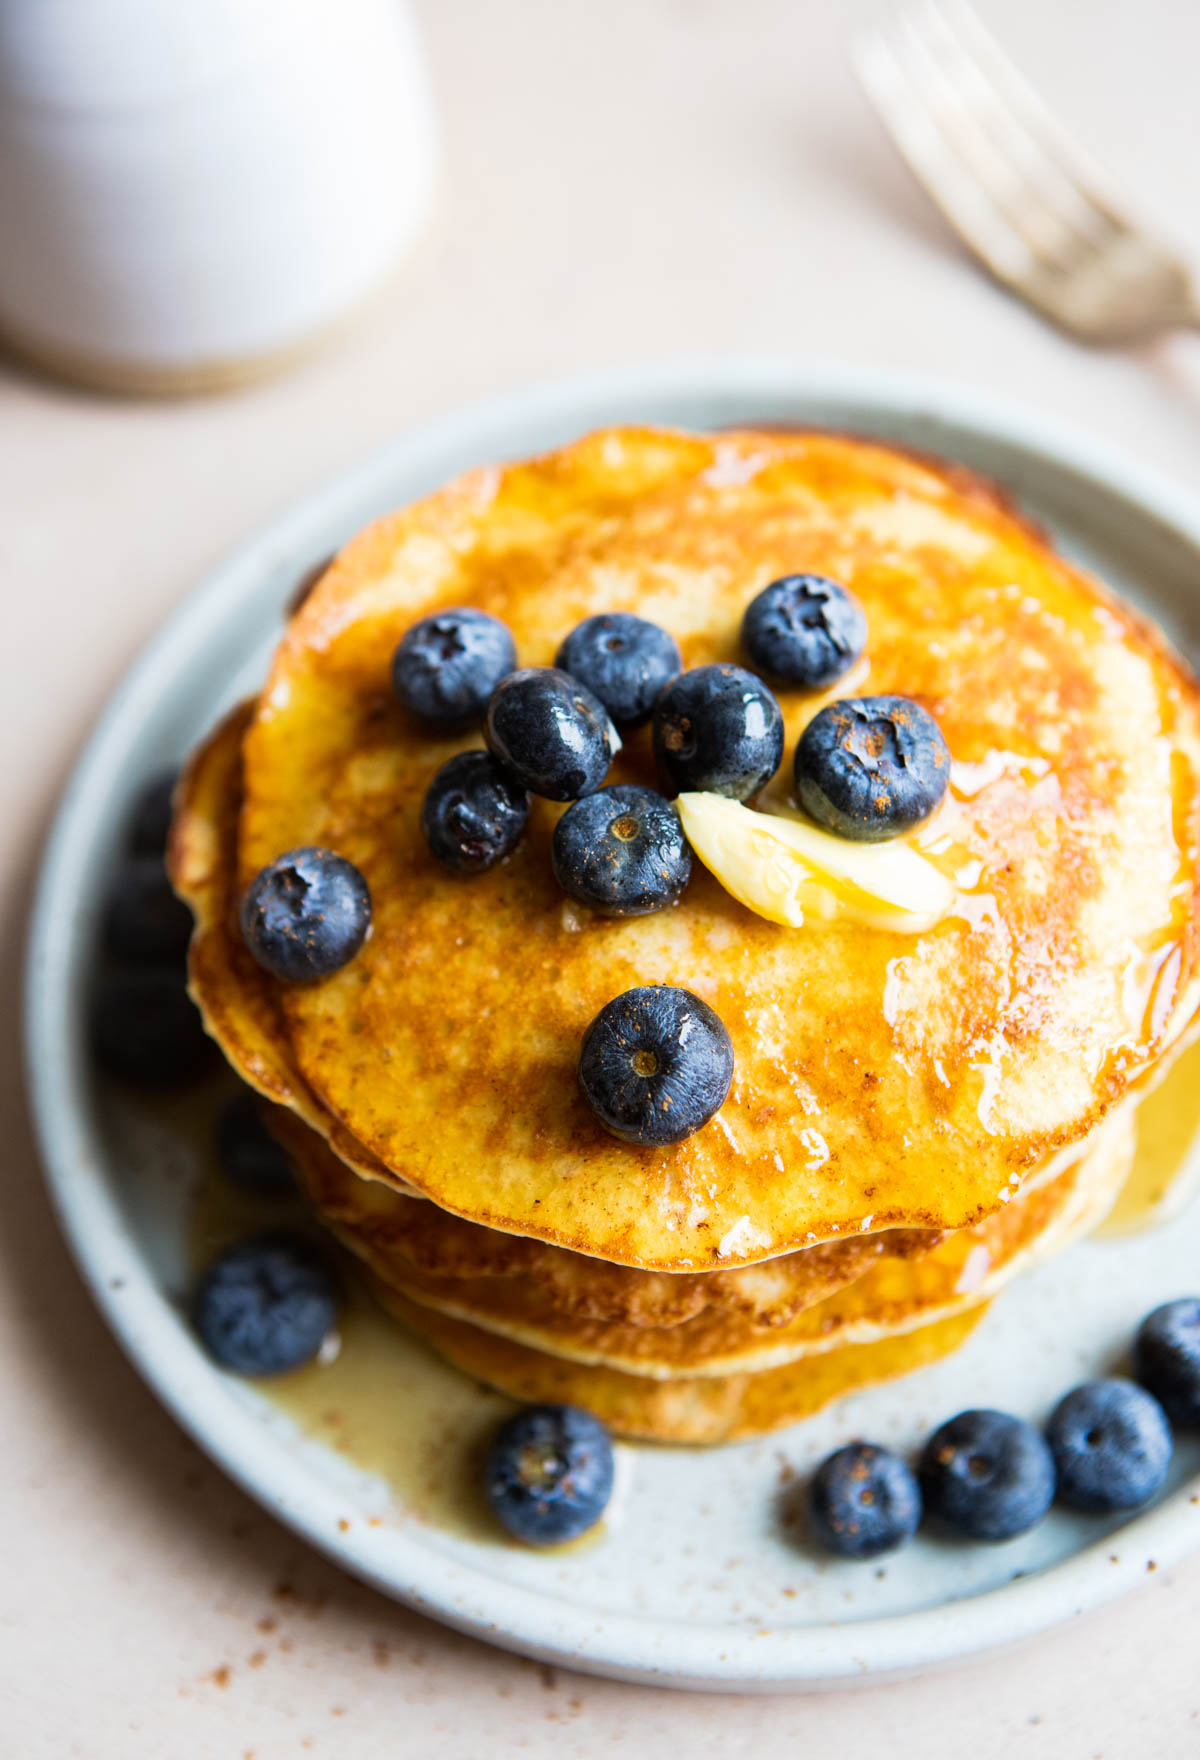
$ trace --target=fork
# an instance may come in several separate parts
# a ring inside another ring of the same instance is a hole
[[[852,49],[856,73],[896,146],[950,224],[999,281],[1067,332],[1092,344],[1137,343],[1174,328],[1200,327],[1200,307],[1189,265],[1120,207],[1087,157],[1065,132],[968,6],[957,0],[924,0],[900,12],[890,25],[859,36]]]

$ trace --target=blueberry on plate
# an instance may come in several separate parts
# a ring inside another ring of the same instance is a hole
[[[730,1036],[717,1014],[697,996],[682,988],[660,985],[632,988],[604,1006],[584,1035],[578,1073],[583,1095],[599,1122],[614,1135],[637,1146],[667,1146],[694,1134],[716,1114],[728,1095],[735,1066]]]
[[[860,603],[837,581],[815,574],[796,574],[772,582],[753,599],[744,615],[741,633],[743,646],[756,667],[781,684],[807,690],[824,689],[843,676],[860,657],[867,641],[867,621]]]
[[[217,1128],[217,1150],[221,1168],[234,1185],[256,1195],[271,1197],[293,1195],[296,1189],[291,1160],[287,1152],[267,1128],[258,1096],[247,1090],[231,1100],[220,1116]]]
[[[497,686],[486,709],[485,740],[494,757],[530,792],[552,800],[569,801],[591,793],[601,786],[620,741],[603,703],[584,685],[559,668],[527,668],[512,673]]]
[[[136,856],[156,856],[161,859],[165,854],[172,815],[173,798],[179,775],[177,770],[159,772],[144,785],[135,801],[129,824],[128,837],[130,852]]]
[[[102,940],[106,951],[115,961],[130,965],[184,966],[194,920],[188,907],[173,891],[160,857],[144,856],[129,859],[118,867],[111,884],[102,921]]]
[[[919,703],[900,695],[840,699],[821,710],[805,728],[795,751],[794,770],[799,803],[820,826],[847,839],[869,842],[885,841],[926,821],[942,801],[950,781],[950,754],[936,721]]]
[[[215,1046],[205,1033],[200,1015],[176,971],[152,969],[117,973],[101,979],[93,993],[89,1019],[89,1039],[96,1061],[107,1074],[139,1087],[168,1087],[184,1083],[204,1072],[215,1059]]]
[[[418,719],[434,725],[451,726],[480,718],[497,683],[516,666],[516,649],[511,633],[500,620],[474,608],[454,607],[427,616],[412,626],[400,641],[392,660],[392,687],[399,702]]]
[[[241,908],[241,928],[246,945],[258,963],[280,980],[299,982],[325,977],[345,966],[356,955],[364,940],[371,921],[371,898],[365,878],[353,864],[329,850],[309,846],[286,852],[260,871],[248,887]]]
[[[1047,1513],[1055,1495],[1055,1467],[1051,1451],[1042,1435],[1028,1421],[994,1410],[968,1410],[944,1423],[928,1441],[920,1459],[919,1473],[926,1511],[955,1533],[977,1540],[1000,1541],[1022,1534],[1040,1522]]]
[[[642,915],[673,905],[681,896],[691,873],[691,852],[677,809],[656,791],[636,785],[614,785],[576,801],[559,820],[553,835],[552,862],[556,878],[568,894],[601,914],[616,917]]]
[[[502,1525],[516,1538],[531,1545],[553,1545],[573,1540],[595,1525],[607,1506],[613,1489],[614,1461],[612,1445],[605,1427],[587,1411],[567,1405],[536,1405],[520,1410],[501,1425],[488,1451],[485,1482],[488,1501]]]
[[[1200,1426],[1200,1298],[1191,1297],[1169,1302],[1154,1310],[1142,1323],[1135,1340],[1135,1371],[1137,1380],[1159,1400],[1172,1422],[1187,1427]]]
[[[784,747],[783,715],[771,691],[752,673],[731,664],[713,664],[686,671],[663,690],[652,714],[654,755],[677,792],[707,791],[744,801],[757,794],[780,766]]]
[[[1151,1498],[1163,1485],[1173,1452],[1173,1439],[1169,1422],[1158,1400],[1136,1383],[1120,1378],[1087,1381],[1066,1394],[1052,1413],[1045,1431],[1057,1466],[1059,1500],[1070,1508],[1088,1513],[1107,1513],[1137,1507]]]
[[[460,872],[479,873],[489,868],[515,848],[527,826],[531,797],[487,751],[470,751],[456,755],[439,769],[427,791],[422,810],[422,827],[431,852],[442,863]]]
[[[313,1360],[336,1324],[339,1294],[328,1266],[314,1246],[302,1237],[279,1233],[254,1237],[222,1253],[205,1272],[194,1294],[193,1311],[194,1326],[210,1355],[222,1367],[243,1375],[263,1376],[281,1373]]]
[[[634,726],[647,718],[661,689],[680,673],[683,661],[675,638],[659,626],[628,613],[609,613],[592,616],[576,627],[560,645],[555,664],[587,687],[604,705],[614,722],[620,726]]]
[[[906,1462],[884,1447],[857,1440],[837,1450],[820,1464],[809,1486],[809,1517],[814,1534],[827,1549],[849,1559],[868,1559],[896,1549],[910,1541],[918,1528],[923,1507],[918,1481]]]

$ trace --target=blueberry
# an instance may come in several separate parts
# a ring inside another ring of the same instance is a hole
[[[1089,1513],[1106,1513],[1133,1508],[1147,1501],[1163,1486],[1173,1451],[1172,1431],[1160,1403],[1149,1393],[1130,1380],[1113,1378],[1087,1381],[1066,1394],[1050,1416],[1046,1432],[1058,1472],[1058,1497],[1068,1507]]]
[[[529,791],[552,800],[567,801],[594,792],[602,783],[620,741],[601,701],[585,686],[558,668],[530,668],[513,672],[498,685],[487,708],[485,739],[493,755]]]
[[[575,802],[558,821],[552,843],[553,870],[561,886],[573,897],[602,914],[617,917],[643,915],[677,903],[690,877],[692,856],[677,810],[664,797],[646,787],[622,785],[604,788]]]
[[[664,689],[654,708],[653,741],[655,756],[677,791],[707,791],[744,801],[756,794],[777,770],[783,757],[784,727],[782,713],[772,693],[756,676],[735,665],[713,664],[687,671]]]
[[[1137,1380],[1159,1400],[1173,1423],[1190,1427],[1200,1426],[1200,1298],[1192,1297],[1173,1301],[1157,1308],[1142,1323],[1135,1342],[1135,1369]]]
[[[427,791],[422,810],[422,827],[433,855],[448,866],[462,872],[477,873],[488,869],[515,847],[526,828],[530,807],[530,796],[501,766],[488,751],[470,751],[456,755],[439,769]]]
[[[501,1425],[490,1446],[486,1466],[486,1494],[493,1511],[511,1535],[531,1545],[554,1545],[574,1539],[595,1525],[608,1505],[613,1489],[614,1460],[611,1442],[604,1426],[588,1412],[568,1405],[537,1405],[520,1410]]]
[[[1043,1520],[1055,1494],[1055,1468],[1051,1451],[1042,1435],[1027,1421],[994,1410],[969,1410],[943,1424],[926,1443],[918,1470],[926,1509],[949,1529],[972,1539],[1000,1541],[1022,1534]]]
[[[809,1488],[809,1510],[812,1529],[826,1549],[853,1560],[872,1558],[906,1544],[916,1532],[922,1512],[921,1490],[909,1466],[891,1451],[871,1443],[859,1441],[844,1446],[826,1458],[817,1469]]]
[[[497,619],[477,609],[455,607],[427,616],[411,627],[396,648],[392,662],[393,691],[401,704],[420,720],[437,725],[454,725],[480,718],[497,683],[516,666],[516,648],[510,631]]]
[[[241,1243],[219,1255],[203,1276],[194,1296],[193,1320],[203,1344],[219,1366],[244,1375],[277,1375],[312,1360],[335,1326],[338,1312],[338,1294],[329,1268],[315,1248],[302,1237],[270,1233]]]
[[[296,1189],[291,1160],[287,1152],[267,1128],[258,1096],[246,1090],[231,1101],[220,1116],[217,1129],[217,1148],[221,1167],[233,1184],[248,1192],[269,1197],[291,1195]]]
[[[782,684],[807,690],[824,689],[844,675],[861,655],[868,639],[866,617],[860,604],[840,583],[817,574],[799,574],[776,580],[761,591],[746,609],[741,632],[743,645],[756,667]]]
[[[215,1059],[215,1047],[206,1034],[198,1011],[186,992],[181,976],[176,971],[152,969],[118,973],[101,979],[94,993],[90,1011],[89,1034],[92,1051],[105,1072],[123,1081],[143,1087],[167,1087],[183,1083],[204,1072]]]
[[[586,1100],[600,1123],[618,1138],[642,1146],[666,1146],[683,1140],[704,1126],[723,1105],[732,1082],[735,1057],[728,1032],[717,1014],[697,996],[682,988],[662,985],[632,988],[608,1003],[590,1024],[583,1039],[578,1078]]]
[[[324,977],[344,967],[359,951],[371,922],[371,900],[366,881],[355,865],[326,849],[305,847],[285,853],[259,872],[247,890],[241,906],[241,929],[247,946],[258,963],[279,979],[296,982]]]
[[[117,869],[110,889],[102,923],[102,938],[106,950],[117,962],[132,965],[184,966],[193,925],[192,913],[171,887],[160,857],[143,856],[129,859]]]
[[[165,854],[172,815],[174,791],[178,781],[178,770],[158,772],[141,790],[135,802],[129,824],[128,840],[131,853],[140,856],[157,856],[161,859]]]
[[[806,727],[796,749],[794,764],[797,793],[802,806],[817,823],[836,834],[855,841],[875,842],[889,839],[924,822],[941,803],[949,782],[950,754],[935,719],[915,701],[898,695],[840,699],[820,711]]]
[[[616,724],[632,726],[646,720],[661,689],[681,672],[682,662],[679,646],[668,632],[657,625],[627,613],[611,613],[592,616],[576,627],[561,644],[555,664],[583,684],[601,701]]]

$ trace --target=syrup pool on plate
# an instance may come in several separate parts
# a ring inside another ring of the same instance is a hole
[[[341,1260],[339,1270],[345,1298],[338,1330],[316,1361],[290,1373],[253,1382],[257,1391],[293,1420],[306,1437],[332,1448],[362,1470],[386,1480],[399,1507],[410,1515],[477,1541],[505,1542],[489,1513],[483,1494],[483,1455],[493,1430],[513,1408],[511,1402],[467,1379],[391,1320],[374,1303],[350,1265]],[[223,1249],[253,1234],[282,1227],[312,1229],[301,1202],[261,1200],[240,1192],[216,1170],[203,1174],[193,1194],[189,1258],[197,1270]]]
[[[292,1421],[307,1440],[322,1444],[388,1485],[395,1515],[416,1519],[473,1542],[508,1547],[517,1546],[496,1523],[483,1490],[486,1450],[497,1427],[515,1408],[514,1403],[454,1368],[379,1308],[347,1255],[336,1253],[344,1300],[337,1330],[315,1361],[293,1372],[252,1382],[257,1391]],[[206,1166],[193,1191],[188,1259],[197,1273],[220,1251],[251,1235],[279,1228],[298,1229],[322,1239],[332,1254],[337,1252],[328,1236],[315,1229],[301,1200],[264,1200],[237,1190],[217,1168]],[[577,1540],[543,1550],[556,1556],[578,1551],[600,1542],[607,1528],[604,1519]]]

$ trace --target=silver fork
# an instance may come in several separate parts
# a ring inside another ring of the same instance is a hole
[[[945,217],[998,280],[1063,329],[1093,344],[1142,341],[1169,329],[1200,326],[1200,308],[1189,265],[1123,209],[1105,188],[1105,182],[962,0],[923,0],[901,11],[890,25],[858,37],[853,49],[857,74],[898,149]]]

